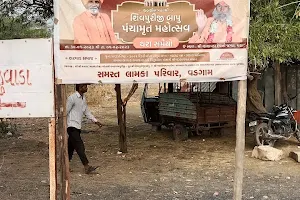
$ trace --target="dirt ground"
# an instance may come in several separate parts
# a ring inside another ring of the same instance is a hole
[[[127,200],[164,199],[169,200],[178,199],[186,200],[199,199],[208,200],[219,199],[223,200],[232,199],[233,193],[235,134],[234,129],[227,129],[221,137],[211,136],[207,134],[193,137],[184,142],[176,142],[171,139],[172,131],[167,129],[157,132],[149,125],[143,122],[138,102],[130,102],[127,109],[128,143],[129,153],[118,155],[118,129],[116,121],[116,107],[111,105],[99,108],[90,107],[94,114],[105,126],[99,131],[95,124],[85,123],[82,136],[86,146],[86,151],[91,164],[101,166],[94,175],[85,175],[79,159],[76,153],[70,165],[71,169],[71,200]],[[0,138],[0,199],[7,200],[42,200],[49,199],[48,148],[48,119],[17,119],[19,137]],[[299,187],[300,183],[300,165],[288,157],[289,151],[298,149],[297,142],[292,139],[288,141],[281,141],[276,144],[277,148],[284,150],[285,158],[278,162],[267,162],[251,158],[251,152],[254,146],[253,136],[248,134],[246,140],[245,165],[243,199],[266,199],[279,200],[290,199],[295,200],[300,199]]]

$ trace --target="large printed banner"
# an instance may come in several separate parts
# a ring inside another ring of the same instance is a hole
[[[25,40],[0,40],[0,114],[0,118],[45,117],[54,117],[54,78],[52,56],[52,39],[27,39]]]
[[[134,0],[130,1],[114,0],[57,0],[55,7],[55,57],[57,73],[57,78],[61,79],[61,83],[123,83],[138,82],[149,83],[186,81],[191,82],[208,82],[242,80],[246,79],[247,67],[247,44],[249,24],[250,0],[192,0],[188,1],[164,0]]]

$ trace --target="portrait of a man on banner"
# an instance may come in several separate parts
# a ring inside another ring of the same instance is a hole
[[[75,18],[73,23],[74,35],[74,43],[77,44],[117,44],[117,41],[115,37],[110,18],[107,14],[101,12],[101,6],[104,0],[81,0],[86,10]]]
[[[242,34],[243,30],[243,26],[239,26],[239,19],[232,15],[232,7],[235,0],[214,0],[215,7],[212,14],[212,17],[207,18],[202,9],[196,11],[196,19],[198,30],[194,36],[188,41],[191,43],[224,43],[239,42],[243,42]]]

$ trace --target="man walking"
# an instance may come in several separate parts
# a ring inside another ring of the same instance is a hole
[[[85,153],[85,147],[80,135],[81,133],[81,127],[83,115],[84,115],[91,120],[101,128],[102,127],[101,123],[97,121],[97,120],[91,113],[88,108],[84,94],[87,92],[87,84],[76,84],[76,92],[69,96],[67,102],[67,131],[69,136],[68,139],[68,147],[69,161],[71,161],[73,155],[74,149],[79,156],[81,161],[84,166],[85,173],[88,174],[96,170],[98,168],[90,165],[89,166],[89,162]]]

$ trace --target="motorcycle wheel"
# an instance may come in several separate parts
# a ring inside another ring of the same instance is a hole
[[[269,129],[268,125],[266,123],[262,123],[260,124],[256,127],[255,134],[255,141],[258,146],[267,145],[268,145],[272,147],[274,146],[276,140],[269,139],[265,139],[264,136],[265,135],[268,133]]]

